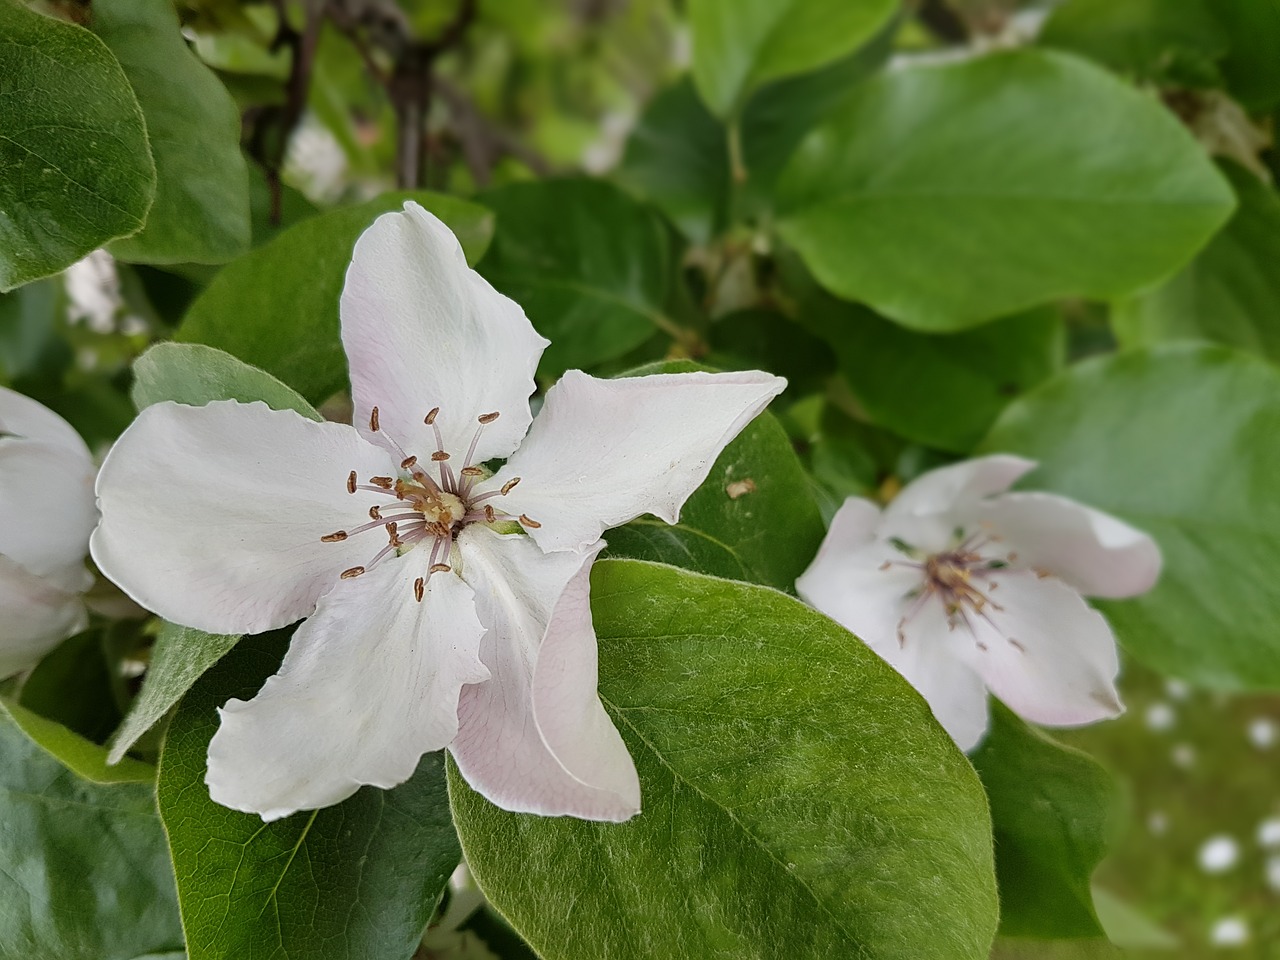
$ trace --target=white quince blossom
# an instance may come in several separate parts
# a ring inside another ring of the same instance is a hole
[[[1115,598],[1134,596],[1153,587],[1161,566],[1160,552],[1151,537],[1109,515],[1054,494],[1007,491],[1014,482],[1037,465],[1031,460],[996,454],[929,471],[906,486],[883,511],[866,499],[849,498],[840,508],[814,562],[795,584],[804,600],[852,631],[903,675],[926,699],[940,723],[966,752],[981,740],[988,726],[987,689],[1025,719],[1049,726],[1075,726],[1118,715],[1123,710],[1114,683],[1119,666],[1114,637],[1105,619],[1086,604],[1081,595]]]
[[[461,248],[445,225],[413,202],[382,216],[357,241],[341,301],[342,338],[349,362],[357,428],[229,400],[197,408],[164,402],[143,410],[105,461],[97,488],[103,519],[91,543],[99,567],[138,602],[174,622],[217,633],[254,633],[282,627],[304,617],[281,667],[251,701],[229,700],[209,749],[207,783],[216,802],[270,819],[339,802],[365,783],[387,788],[408,779],[424,752],[448,747],[471,786],[506,809],[620,822],[639,812],[640,785],[628,751],[597,697],[597,653],[589,603],[589,573],[603,530],[649,511],[672,523],[723,447],[786,386],[765,373],[685,374],[602,381],[573,370],[548,392],[536,421],[528,406],[539,357],[547,345],[519,308],[467,266]],[[505,457],[507,463],[492,477],[481,464]]]
[[[66,421],[36,401],[6,388],[0,388],[0,677],[6,677],[34,664],[60,641],[87,627],[87,614],[81,596],[92,584],[92,576],[85,564],[90,534],[97,520],[93,492],[95,466],[85,442]]]

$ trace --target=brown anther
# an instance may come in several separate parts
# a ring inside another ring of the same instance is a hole
[[[403,479],[396,479],[393,489],[397,497],[401,499],[406,499],[405,493],[407,486]]]
[[[500,490],[501,495],[506,495],[517,486],[521,479],[520,477],[514,477],[503,485]]]
[[[402,461],[400,465],[402,469],[408,470],[414,466],[417,462],[417,456],[409,456]]]
[[[341,579],[353,579],[361,575],[365,572],[365,568],[362,566],[356,566],[343,571],[340,576]]]
[[[446,451],[440,450],[433,453],[431,458],[433,462],[440,462],[450,459],[450,456]]]
[[[348,475],[346,487],[349,494],[353,494],[356,492],[357,478],[357,473],[353,470]]]
[[[448,564],[442,563],[436,563],[429,568],[429,572],[434,573],[450,572],[451,568]]]
[[[484,471],[482,468],[474,466],[469,466],[461,469],[461,475],[469,477],[480,477],[484,475]]]
[[[1009,644],[1022,653],[1026,653],[1026,647],[1019,641],[1010,637],[1011,638],[1006,638]]]
[[[540,523],[530,518],[525,514],[521,514],[518,519],[523,526],[536,529],[542,526]]]
[[[397,535],[397,523],[394,521],[385,524],[385,528],[392,546],[401,546],[404,544],[399,539]]]
[[[483,414],[478,417],[478,422],[483,425],[489,424],[497,420],[500,416],[500,412],[494,412]]]
[[[976,641],[976,645],[978,649],[984,653],[988,651],[988,645],[981,641]]]
[[[496,515],[494,509],[491,505],[486,504],[484,507],[484,512],[487,522],[492,523],[495,521]]]
[[[414,594],[416,602],[421,602],[424,595],[425,583],[424,578],[420,577],[414,581]]]
[[[389,477],[376,476],[370,478],[369,483],[385,490],[391,490],[394,485],[394,479]]]
[[[889,570],[892,566],[892,561],[884,561],[879,565],[878,570],[883,571]]]
[[[426,416],[424,419],[424,423],[428,425],[433,425],[440,409],[439,407],[434,407]]]
[[[349,537],[346,531],[340,530],[321,537],[322,542],[340,542],[345,540]]]
[[[379,421],[379,410],[377,406],[373,406],[371,411],[370,418],[370,429],[374,432],[378,432],[380,428]]]
[[[381,514],[379,509],[376,505],[370,507],[368,513],[369,517],[374,520],[378,520],[381,519]]]

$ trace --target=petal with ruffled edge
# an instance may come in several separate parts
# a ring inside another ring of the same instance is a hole
[[[1010,571],[994,577],[999,587],[992,597],[1001,607],[986,606],[986,618],[969,614],[970,630],[958,625],[953,634],[953,653],[982,677],[988,688],[1016,713],[1032,722],[1057,726],[1081,725],[1117,716],[1124,710],[1114,684],[1119,668],[1114,636],[1102,615],[1090,608],[1076,591],[1055,577],[1040,577],[1028,571]]]
[[[468,784],[497,805],[509,810],[617,822],[630,818],[641,808],[638,778],[624,742],[600,704],[596,690],[595,639],[588,600],[590,565],[603,544],[593,544],[589,551],[545,554],[527,536],[498,536],[474,525],[463,531],[458,540],[463,575],[476,591],[478,613],[487,630],[480,654],[493,675],[489,682],[464,689],[459,707],[460,731],[450,750]]]
[[[67,448],[76,452],[86,461],[91,461],[90,452],[80,435],[64,419],[35,400],[7,388],[0,387],[0,434],[8,434],[26,439],[46,442]]]
[[[94,467],[87,455],[68,445],[8,437],[0,439],[0,553],[37,575],[44,575],[82,562],[88,551],[89,538],[97,519],[94,497]]]
[[[358,238],[340,303],[342,338],[349,364],[357,426],[366,436],[386,442],[368,429],[372,407],[379,407],[380,430],[403,446],[407,453],[424,457],[437,448],[433,429],[423,422],[430,409],[441,408],[435,423],[441,430],[445,450],[458,459],[464,456],[477,431],[479,415],[496,412],[501,416],[481,431],[474,461],[510,456],[528,429],[531,420],[528,399],[535,389],[534,372],[548,342],[535,331],[518,304],[494,290],[478,273],[468,267],[460,244],[444,223],[416,203],[407,202],[402,212],[383,214]]]
[[[221,723],[209,747],[208,783],[211,797],[220,804],[274,820],[300,809],[314,809],[337,803],[367,784],[389,788],[411,777],[423,753],[444,748],[458,732],[458,699],[464,684],[483,682],[489,675],[478,655],[483,628],[477,618],[473,590],[452,573],[431,575],[421,602],[414,602],[414,580],[424,574],[424,552],[420,549],[379,564],[363,576],[343,582],[321,599],[315,613],[298,628],[280,669],[251,701],[231,700],[220,710]]]
[[[1138,595],[1154,587],[1163,561],[1158,547],[1149,535],[1107,514],[1053,493],[1018,493],[1000,495],[978,505],[975,514],[1002,542],[1002,546],[1017,553],[1019,565],[1044,570],[1065,581],[1086,596],[1120,598]]]
[[[64,639],[86,628],[88,624],[87,612],[77,592],[87,588],[88,572],[81,566],[63,571],[52,577],[38,577],[11,560],[0,555],[0,638],[0,679],[32,665]]]
[[[583,549],[596,542],[604,530],[648,512],[674,524],[684,503],[708,475],[721,450],[787,385],[785,380],[762,372],[669,374],[606,380],[570,370],[551,390],[525,441],[494,479],[495,486],[519,476],[520,484],[493,504],[513,515],[525,514],[542,525],[529,533],[544,550]]]
[[[368,505],[386,500],[371,494],[347,494],[348,472],[355,470],[360,480],[391,473],[395,465],[385,451],[365,441],[348,425],[313,422],[292,411],[275,411],[263,404],[220,401],[199,408],[163,402],[146,408],[116,443],[100,470],[97,487],[102,519],[91,540],[92,555],[101,570],[139,604],[174,622],[215,633],[255,633],[284,626],[310,614],[319,598],[336,584],[342,570],[367,562],[382,544],[358,535],[337,543],[322,543],[321,537],[366,521]]]

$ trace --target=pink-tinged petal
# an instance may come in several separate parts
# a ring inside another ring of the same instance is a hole
[[[990,690],[1015,712],[1031,722],[1056,726],[1080,725],[1117,716],[1123,711],[1114,683],[1119,667],[1114,636],[1103,617],[1087,605],[1078,592],[1054,577],[1040,577],[1028,571],[1011,571],[997,577],[998,589],[990,597],[1000,607],[986,606],[987,618],[969,614],[972,633],[961,624],[952,633],[954,654],[980,675]]]
[[[1019,565],[1044,570],[1065,581],[1086,596],[1117,598],[1136,596],[1154,587],[1163,561],[1158,547],[1149,535],[1105,513],[1060,496],[1047,493],[1008,493],[979,504],[976,515],[1002,540],[1002,546],[1017,553]]]
[[[464,689],[459,706],[460,731],[450,750],[469,785],[505,810],[618,822],[640,811],[639,783],[624,743],[599,703],[595,688],[595,639],[586,598],[590,565],[601,544],[585,552],[544,553],[527,536],[499,536],[483,528],[469,527],[458,539],[463,575],[476,591],[478,615],[487,629],[480,655],[493,676],[488,682]],[[545,649],[551,659],[544,668],[538,663]],[[575,718],[586,724],[581,730],[569,728]],[[560,705],[550,701],[560,694],[568,700]]]
[[[671,374],[609,380],[596,379],[578,371],[569,371],[551,390],[524,443],[494,479],[495,486],[520,476],[520,484],[493,505],[514,515],[524,514],[542,525],[529,531],[543,550],[582,550],[596,542],[604,530],[649,512],[670,523],[676,522],[682,505],[708,475],[721,450],[787,385],[785,380],[762,372]]]
[[[421,602],[415,601],[414,580],[425,575],[426,553],[419,548],[400,558],[385,560],[362,576],[342,582],[321,600],[314,614],[297,629],[280,669],[251,701],[231,700],[220,710],[221,723],[209,747],[207,780],[212,798],[220,804],[274,820],[301,809],[314,809],[340,802],[365,784],[389,788],[411,777],[423,753],[444,748],[457,734],[459,694],[464,685],[485,680],[489,674],[478,657],[482,631],[471,588],[451,572],[431,575]]]
[[[0,633],[0,679],[33,665],[61,641],[87,627],[88,617],[77,591],[85,589],[90,578],[83,566],[62,571],[53,577],[38,577],[6,557],[0,556]]]
[[[88,551],[89,537],[98,518],[94,498],[94,467],[86,452],[64,444],[7,437],[0,439],[0,553],[23,566],[31,573],[42,576],[82,562]]]
[[[403,212],[383,214],[357,240],[340,304],[343,343],[348,357],[357,425],[368,437],[371,409],[378,406],[380,430],[403,446],[407,453],[425,458],[436,449],[435,433],[423,420],[434,407],[446,450],[461,463],[478,428],[478,416],[495,412],[501,416],[482,430],[474,457],[477,462],[511,455],[532,421],[527,398],[535,391],[534,372],[548,341],[535,332],[519,305],[494,290],[466,261],[458,241],[445,224],[416,203],[406,202]]]
[[[360,481],[392,472],[395,464],[384,450],[366,442],[348,425],[313,422],[292,411],[274,411],[262,403],[219,401],[200,408],[162,402],[145,409],[116,443],[100,470],[97,487],[102,519],[91,541],[92,554],[100,569],[138,603],[173,622],[216,633],[255,633],[284,626],[311,613],[320,597],[334,587],[342,570],[368,562],[385,540],[375,531],[340,542],[322,542],[322,537],[367,521],[367,508],[388,498],[347,490],[349,474],[355,470]]]
[[[1007,490],[1015,481],[1035,467],[1036,462],[1010,455],[993,455],[963,461],[922,474],[906,486],[885,509],[881,527],[882,535],[896,537],[923,551],[934,552],[950,546],[957,529],[972,521],[972,513],[981,499]]]
[[[76,452],[85,461],[91,460],[90,453],[83,440],[71,425],[58,415],[33,399],[9,389],[0,386],[0,435],[6,434],[30,440],[40,441],[64,447]]]

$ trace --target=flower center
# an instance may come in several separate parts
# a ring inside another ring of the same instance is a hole
[[[881,568],[898,565],[920,570],[924,578],[923,584],[909,595],[916,597],[914,602],[897,624],[897,636],[901,646],[906,642],[905,627],[934,597],[941,603],[951,630],[962,623],[976,638],[971,615],[991,622],[988,610],[999,611],[1004,609],[989,596],[998,587],[993,573],[1006,569],[1017,556],[1011,553],[1006,560],[983,555],[980,549],[993,542],[993,537],[982,535],[963,536],[962,531],[957,534],[958,543],[948,550],[928,555],[919,561],[887,561]],[[911,557],[917,552],[906,544],[895,541],[895,546]]]
[[[451,465],[452,455],[444,449],[443,437],[436,422],[441,408],[432,408],[423,421],[435,429],[436,449],[427,461],[435,468],[434,472],[421,465],[417,456],[407,454],[398,442],[380,429],[379,410],[375,405],[370,414],[370,430],[382,433],[401,457],[399,476],[375,476],[360,484],[357,472],[352,469],[345,484],[348,494],[371,493],[383,499],[368,508],[369,522],[321,537],[323,542],[340,542],[367,531],[382,529],[389,541],[366,564],[343,570],[342,580],[361,576],[388,555],[408,553],[418,542],[432,544],[424,575],[414,582],[414,597],[421,602],[427,581],[433,573],[451,571],[452,544],[462,529],[471,524],[515,521],[530,529],[541,525],[525,515],[514,516],[498,510],[487,501],[507,495],[521,480],[516,476],[497,489],[485,491],[478,489],[486,480],[486,470],[472,463],[483,428],[499,418],[498,411],[478,416],[478,427],[461,466],[456,472]]]

